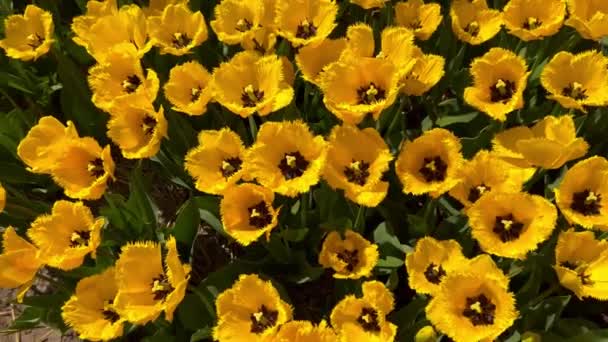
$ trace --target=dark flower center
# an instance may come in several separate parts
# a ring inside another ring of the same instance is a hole
[[[471,22],[465,26],[464,31],[471,35],[471,36],[475,37],[479,34],[480,28],[479,24],[477,21],[473,21]]]
[[[515,91],[515,83],[508,80],[499,79],[494,85],[490,87],[490,96],[492,102],[502,102],[504,103],[511,99]]]
[[[153,294],[156,301],[163,300],[174,290],[173,286],[169,282],[167,277],[165,274],[161,274],[154,278],[151,285]]]
[[[358,100],[358,104],[366,104],[368,105],[379,101],[385,98],[385,90],[375,85],[372,81],[368,86],[363,86],[357,89]]]
[[[250,315],[251,325],[251,332],[257,334],[263,333],[266,330],[276,325],[278,317],[278,311],[268,309],[265,305],[261,305],[260,309],[256,312]]]
[[[191,102],[195,102],[199,99],[202,92],[202,90],[200,86],[193,88],[191,88]]]
[[[421,24],[420,20],[415,20],[409,24],[410,29],[415,30],[421,29],[422,28],[422,24]]]
[[[173,34],[172,45],[176,48],[183,48],[188,46],[192,40],[193,39],[190,39],[186,33],[178,32],[177,32]]]
[[[113,305],[113,300],[110,300],[105,303],[104,302],[104,307],[102,311],[102,315],[103,315],[105,319],[111,323],[114,323],[120,319],[120,317],[113,308],[112,303]]]
[[[141,79],[136,75],[132,74],[134,75],[130,75],[122,82],[122,86],[125,91],[126,92],[130,94],[131,93],[135,92],[137,89],[142,83]]]
[[[272,222],[272,215],[271,215],[267,205],[263,200],[254,206],[248,208],[249,218],[249,224],[254,227],[262,228],[268,225]]]
[[[524,227],[523,224],[515,220],[512,214],[508,214],[510,215],[496,217],[495,226],[494,224],[493,232],[498,235],[502,242],[507,242],[515,240],[519,237]]]
[[[103,167],[103,162],[101,158],[96,158],[88,163],[87,168],[87,169],[91,175],[95,178],[99,178],[105,174],[105,171]]]
[[[490,187],[489,187],[482,183],[482,184],[479,185],[471,188],[468,195],[468,201],[472,202],[476,202],[482,195],[490,190]]]
[[[562,95],[573,98],[573,99],[578,100],[584,100],[588,97],[586,93],[586,89],[582,87],[584,86],[583,85],[577,82],[571,82],[567,87],[563,88],[562,93]]]
[[[370,175],[369,168],[370,164],[366,162],[361,160],[357,161],[353,160],[350,165],[346,166],[344,170],[344,174],[348,181],[356,184],[361,186],[365,185],[367,180]]]
[[[32,33],[34,34],[31,34],[26,38],[28,42],[28,44],[27,45],[31,47],[34,50],[39,47],[43,43],[44,39],[39,35],[36,33]]]
[[[280,162],[278,166],[286,180],[294,179],[301,176],[306,170],[309,164],[309,163],[298,151],[290,153],[286,153]]]
[[[575,263],[568,261],[566,261],[561,263],[561,266],[569,269],[574,271],[575,269],[576,271],[577,265]]]
[[[430,158],[424,158],[423,166],[419,170],[420,174],[422,175],[427,182],[439,182],[444,180],[446,176],[447,164],[438,156]]]
[[[83,230],[81,231],[74,231],[70,237],[70,247],[74,248],[79,247],[84,247],[88,245],[90,238],[90,231]]]
[[[228,158],[223,160],[220,168],[220,172],[221,172],[224,178],[228,178],[233,175],[240,170],[242,164],[242,160],[238,157],[231,157],[233,158]]]
[[[357,321],[365,331],[378,332],[381,330],[378,319],[378,314],[376,310],[372,308],[368,307],[364,307],[360,315],[357,320]]]
[[[523,24],[523,28],[527,30],[533,30],[541,26],[542,25],[542,21],[535,17],[530,17],[526,19],[526,20]]]
[[[264,92],[260,90],[255,88],[252,84],[250,84],[244,87],[241,95],[241,99],[243,106],[248,107],[255,107],[257,103],[259,103],[264,97]]]
[[[466,307],[463,311],[463,315],[469,319],[474,326],[483,325],[490,325],[494,323],[496,307],[485,295],[482,294],[476,297],[468,297],[466,300]]]
[[[235,29],[239,32],[245,32],[251,29],[252,27],[252,23],[246,19],[244,18],[242,18],[237,21]]]
[[[442,265],[435,265],[434,263],[430,263],[424,273],[425,276],[428,281],[434,284],[438,284],[441,282],[441,278],[445,276],[446,274],[445,270],[440,266]]]
[[[150,115],[146,114],[143,119],[142,122],[141,127],[143,132],[145,136],[149,136],[152,135],[157,124],[157,120],[153,117]]]
[[[317,32],[317,28],[313,23],[306,19],[304,19],[297,28],[296,35],[297,38],[306,39],[315,36]]]
[[[585,191],[579,192],[573,194],[571,209],[576,211],[586,216],[600,215],[601,204],[601,194],[586,189]]]
[[[337,257],[345,263],[347,264],[346,269],[348,272],[352,272],[358,264],[359,263],[358,252],[356,249],[351,251],[345,249],[341,252],[337,253]]]
[[[582,284],[585,285],[591,285],[595,283],[590,279],[590,275],[586,273],[587,269],[587,264],[584,262],[571,262],[567,261],[561,263],[561,266],[565,267],[573,271],[577,272],[577,274],[580,279]]]

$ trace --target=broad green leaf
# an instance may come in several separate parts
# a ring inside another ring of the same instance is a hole
[[[192,244],[200,223],[199,207],[194,199],[189,199],[181,208],[177,216],[172,232],[178,242],[179,241],[189,246]]]

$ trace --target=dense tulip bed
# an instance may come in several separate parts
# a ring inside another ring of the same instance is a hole
[[[430,341],[602,341],[608,339],[608,139],[608,0],[447,0],[435,1],[341,0],[0,0],[0,236],[0,288],[8,288],[23,311],[2,334],[46,325],[91,341],[347,342]]]

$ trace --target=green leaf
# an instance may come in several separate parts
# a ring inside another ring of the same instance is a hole
[[[427,304],[427,300],[424,296],[419,296],[414,299],[407,305],[389,315],[389,320],[398,326],[398,336],[402,336],[406,334],[412,333],[416,319],[424,310]]]
[[[187,294],[177,308],[177,317],[180,323],[187,329],[192,331],[196,331],[202,328],[214,325],[215,318],[206,311],[204,306],[200,305],[199,299],[196,294]]]
[[[270,239],[265,245],[268,251],[277,262],[282,263],[289,263],[291,260],[291,253],[290,249],[286,246],[278,235],[279,234],[271,234]],[[263,235],[260,239],[266,239]]]
[[[282,231],[281,235],[285,240],[293,242],[297,242],[301,241],[305,239],[310,229],[306,228],[289,228]]]
[[[384,259],[379,259],[377,265],[375,266],[382,268],[395,268],[404,267],[404,260],[400,258],[397,258],[392,256],[388,256]]]
[[[227,237],[227,233],[224,231],[222,222],[218,218],[220,215],[219,202],[219,198],[212,196],[200,196],[194,198],[198,211],[201,221],[209,225],[216,231],[222,235]]]
[[[107,141],[105,130],[107,115],[97,109],[91,101],[92,94],[89,88],[85,73],[82,69],[78,67],[70,57],[62,53],[55,53],[58,62],[57,69],[58,76],[63,86],[60,92],[60,98],[63,113],[66,119],[71,120],[75,123],[81,136],[91,136],[96,138],[100,143]]]
[[[440,127],[444,127],[459,123],[468,123],[475,119],[479,114],[479,112],[471,112],[473,113],[469,113],[460,115],[452,115],[440,117],[436,122],[436,124]]]
[[[378,225],[373,234],[374,242],[379,245],[384,245],[386,244],[391,246],[404,253],[406,253],[411,250],[411,247],[400,243],[399,239],[391,232],[390,233],[386,222],[383,222]]]
[[[537,327],[542,327],[545,331],[549,331],[560,317],[563,310],[570,300],[572,296],[569,295],[565,296],[557,296],[548,298],[537,304],[529,307],[522,311],[523,316],[522,319],[524,330],[531,330]]]
[[[157,224],[156,217],[156,213],[158,210],[147,190],[144,180],[145,179],[142,173],[141,164],[133,170],[130,179],[130,195],[126,206],[136,213],[144,227],[150,229],[155,229]],[[140,231],[139,233],[144,233]]]
[[[199,208],[197,204],[193,199],[189,199],[181,208],[177,216],[172,232],[176,239],[177,240],[189,246],[191,245],[196,235],[200,222]]]
[[[201,341],[211,338],[212,333],[212,329],[208,327],[207,327],[200,329],[194,333],[191,337],[190,342],[194,342]]]
[[[19,317],[16,319],[6,331],[0,329],[0,332],[5,332],[18,331],[36,328],[42,323],[42,318],[45,317],[48,311],[48,308],[32,307],[26,307]]]
[[[594,330],[563,340],[566,342],[603,342],[608,341],[608,329],[602,329],[600,330]]]
[[[153,336],[147,337],[142,340],[144,342],[171,342],[176,341],[176,340],[175,336],[171,335],[165,328],[162,328],[157,331]]]

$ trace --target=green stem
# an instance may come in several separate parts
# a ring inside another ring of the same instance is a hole
[[[14,108],[18,110],[21,109],[19,105],[7,94],[4,90],[0,89],[0,94],[3,95]]]
[[[400,102],[398,107],[396,111],[393,115],[393,117],[388,127],[384,133],[385,138],[392,131],[399,120],[401,112],[402,112],[404,106],[405,106],[406,102],[410,102],[409,101],[407,97],[403,97]]]
[[[305,193],[301,195],[300,200],[300,211],[301,223],[302,227],[306,228],[307,226],[307,220],[308,200],[308,193]]]
[[[248,117],[248,121],[251,135],[252,137],[252,141],[255,141],[257,137],[257,131],[258,133],[257,125],[253,116],[253,114]]]
[[[361,232],[364,230],[365,212],[365,207],[361,205],[359,205],[359,206],[354,224],[354,230]]]

